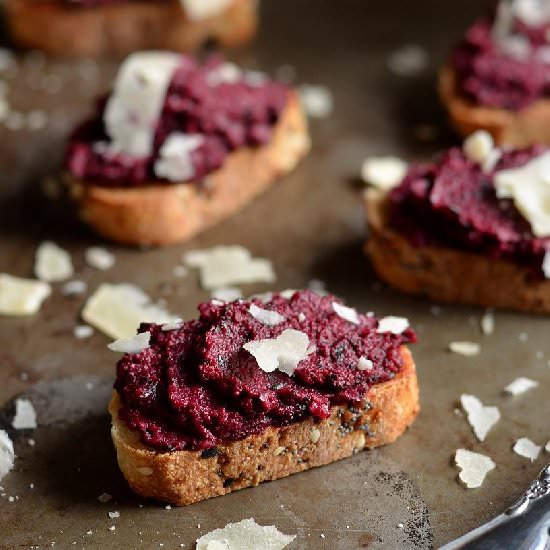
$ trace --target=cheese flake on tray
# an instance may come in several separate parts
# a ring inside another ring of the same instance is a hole
[[[231,246],[217,246],[210,249],[190,251],[184,255],[184,263],[190,267],[199,269],[201,284],[203,288],[210,290],[237,284],[253,283],[260,282],[273,283],[276,277],[271,262],[262,258],[253,258],[249,250],[237,245]]]
[[[14,463],[14,459],[15,457],[13,443],[10,438],[8,434],[5,430],[0,430],[0,482],[8,472],[12,470]]]
[[[455,454],[455,464],[460,468],[459,479],[466,488],[477,488],[481,486],[487,473],[497,466],[490,457],[464,449],[458,449]]]
[[[17,316],[31,315],[36,313],[40,308],[43,302],[51,293],[51,285],[42,281],[38,281],[16,277],[6,274],[0,273],[0,315]]]
[[[113,267],[115,263],[115,256],[111,252],[104,248],[100,247],[89,247],[85,252],[85,259],[87,264],[92,267],[99,270],[107,270]]]
[[[295,535],[286,535],[282,533],[274,526],[262,526],[257,524],[253,518],[245,519],[237,523],[229,523],[225,527],[214,530],[200,537],[196,542],[196,550],[281,550],[293,541],[296,537]]]
[[[385,333],[387,332],[395,334],[402,334],[410,326],[408,319],[402,317],[390,316],[380,318],[376,332],[379,333]]]
[[[119,339],[107,345],[110,350],[121,353],[136,354],[150,347],[151,332],[147,331],[146,332],[140,333],[132,337],[123,339]]]
[[[484,406],[478,398],[472,395],[463,394],[460,399],[462,407],[467,414],[467,419],[475,434],[478,440],[483,442],[491,428],[500,420],[500,412],[498,408],[493,406]]]
[[[474,356],[480,353],[481,347],[479,343],[467,341],[455,341],[449,343],[449,350],[453,353],[469,357]]]
[[[15,415],[12,421],[12,427],[15,429],[34,429],[37,427],[36,412],[32,403],[28,399],[18,398],[15,403],[15,409],[16,407]]]
[[[249,312],[256,320],[265,325],[270,326],[275,326],[285,321],[285,317],[275,311],[266,310],[255,305],[256,304],[251,304],[249,308]]]
[[[113,338],[118,339],[130,338],[134,336],[141,322],[146,322],[163,324],[173,320],[175,316],[171,315],[165,308],[151,302],[150,298],[143,290],[133,285],[124,283],[118,284],[105,284],[99,286],[86,303],[82,313],[82,318],[89,324]]]
[[[493,334],[495,327],[495,318],[493,312],[487,311],[482,317],[480,323],[481,330],[484,335],[489,335]]]
[[[541,446],[537,445],[531,440],[528,438],[524,437],[519,439],[514,443],[513,447],[513,451],[520,456],[530,459],[532,461],[536,460],[538,457],[542,448]]]
[[[34,271],[37,278],[46,282],[57,282],[67,280],[73,275],[74,271],[70,254],[65,250],[54,243],[49,241],[45,241],[39,245],[36,251]]]
[[[536,387],[538,387],[539,383],[533,380],[526,377],[518,377],[505,387],[503,391],[511,395],[516,396],[526,392]]]
[[[369,157],[363,163],[361,169],[361,177],[364,182],[384,191],[388,191],[400,184],[404,177],[407,171],[407,163],[398,157],[390,156],[384,156],[380,157]]]

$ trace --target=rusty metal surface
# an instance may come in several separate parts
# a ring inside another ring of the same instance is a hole
[[[8,83],[10,104],[18,110],[44,109],[49,115],[46,128],[36,131],[0,129],[0,271],[31,277],[34,250],[41,239],[53,239],[72,253],[78,277],[87,281],[92,291],[101,281],[137,283],[155,298],[166,298],[171,310],[189,319],[207,293],[199,289],[195,273],[179,280],[171,273],[185,249],[237,242],[274,261],[278,289],[304,287],[313,277],[324,281],[329,289],[360,310],[407,315],[419,332],[420,343],[414,347],[421,386],[422,413],[411,429],[393,445],[319,469],[181,509],[172,509],[134,497],[119,474],[110,441],[106,408],[116,358],[106,348],[107,339],[97,332],[89,340],[78,340],[71,334],[84,300],[64,298],[57,288],[36,317],[0,320],[0,426],[9,426],[14,396],[27,393],[36,405],[40,426],[33,432],[13,433],[17,456],[15,470],[2,480],[5,495],[0,498],[0,548],[192,548],[196,538],[209,530],[249,517],[299,536],[291,548],[426,548],[447,542],[504,509],[524,488],[544,463],[544,455],[533,463],[511,452],[513,440],[526,435],[540,444],[550,439],[550,401],[546,397],[550,382],[548,318],[497,312],[495,334],[486,337],[479,331],[480,308],[444,307],[436,316],[426,300],[405,297],[378,284],[363,255],[364,224],[356,175],[362,159],[369,154],[394,153],[411,160],[424,159],[453,142],[437,105],[433,83],[435,71],[449,45],[480,9],[480,2],[397,1],[332,1],[280,0],[263,3],[264,27],[257,44],[232,56],[239,61],[271,71],[288,62],[296,68],[299,81],[326,84],[334,93],[335,109],[332,118],[312,122],[313,152],[297,171],[235,217],[187,244],[159,250],[142,251],[112,246],[118,262],[111,271],[99,272],[84,265],[83,250],[99,241],[78,222],[65,202],[46,200],[38,183],[59,164],[67,131],[90,107],[91,98],[108,85],[115,63],[102,63],[96,76],[92,65],[47,62],[33,54],[22,59],[19,70],[0,75]],[[485,404],[498,405],[503,417],[483,444],[477,443],[464,418],[454,413],[460,393],[475,393]],[[467,491],[457,484],[451,457],[460,446],[490,455],[498,464],[481,489]],[[415,77],[401,77],[387,70],[388,53],[411,41],[430,51],[430,67]],[[541,386],[525,396],[504,398],[501,389],[519,374],[539,380]],[[450,354],[445,349],[451,340],[473,340],[482,343],[481,355],[471,358]],[[423,122],[436,125],[436,140],[426,143],[415,139],[415,128]],[[112,502],[101,504],[96,497],[104,491],[114,496]],[[266,285],[246,286],[245,293],[267,290]],[[117,510],[121,517],[110,519],[107,512]]]

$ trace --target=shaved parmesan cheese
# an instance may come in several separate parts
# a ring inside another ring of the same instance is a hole
[[[87,291],[87,284],[85,281],[77,280],[72,280],[64,284],[61,288],[61,293],[65,296],[71,296],[83,294]]]
[[[540,237],[550,236],[550,152],[546,152],[520,167],[496,172],[494,178],[494,183],[498,198],[510,198],[523,217],[528,221],[535,236]]]
[[[146,332],[140,333],[130,338],[116,340],[106,346],[111,350],[117,352],[131,354],[136,354],[150,347],[151,332],[147,331]]]
[[[294,289],[287,289],[280,292],[280,296],[287,300],[290,300],[294,295],[297,291]]]
[[[364,161],[361,170],[361,176],[364,182],[384,191],[388,191],[401,183],[407,171],[407,164],[400,158],[389,156],[383,157],[370,157]]]
[[[115,263],[115,256],[110,252],[104,248],[100,247],[89,247],[85,252],[85,259],[88,265],[94,268],[101,270],[107,270],[113,267]]]
[[[489,335],[494,332],[495,325],[495,321],[494,314],[488,310],[483,316],[480,322],[482,334]]]
[[[292,536],[286,535],[277,530],[275,526],[261,526],[256,523],[253,518],[249,518],[236,523],[229,523],[223,528],[217,529],[206,534],[199,538],[196,542],[196,550],[255,550],[260,549],[271,550],[282,550],[296,538],[295,534]],[[219,544],[212,546],[212,541]]]
[[[78,325],[73,328],[73,333],[76,338],[83,339],[91,337],[93,334],[93,328],[87,325]]]
[[[353,324],[359,325],[360,321],[359,316],[356,310],[352,308],[343,305],[337,302],[333,302],[332,307],[334,311],[338,316],[347,321]]]
[[[518,377],[512,382],[504,388],[504,392],[515,396],[526,392],[531,389],[536,388],[539,384],[538,382],[533,380],[526,377]]]
[[[15,415],[12,421],[12,427],[15,429],[34,429],[37,427],[36,414],[33,404],[27,399],[20,398],[15,401],[16,410]]]
[[[15,457],[13,443],[5,430],[0,430],[0,482],[8,472],[12,470],[14,463],[14,459]]]
[[[455,454],[455,464],[460,468],[459,479],[466,488],[477,488],[481,486],[487,473],[497,467],[492,459],[484,455],[464,449],[458,449]]]
[[[381,318],[378,322],[377,333],[384,333],[389,332],[395,334],[402,334],[410,326],[408,319],[402,317],[388,316],[387,317]]]
[[[544,448],[545,452],[550,453],[550,441],[548,441],[545,446]]]
[[[37,278],[46,282],[57,282],[65,280],[72,276],[74,272],[72,262],[69,253],[52,242],[48,241],[44,241],[37,249],[36,254],[34,271]]]
[[[529,459],[533,461],[538,458],[542,447],[536,444],[528,438],[524,437],[519,439],[514,443],[513,450],[516,454]]]
[[[457,341],[449,343],[449,350],[454,353],[465,356],[474,356],[480,353],[481,347],[479,343],[472,342],[466,341]]]
[[[330,116],[333,110],[333,97],[331,92],[326,86],[305,84],[300,86],[298,91],[299,93],[300,100],[307,115],[314,118],[326,118]]]
[[[185,14],[188,19],[196,21],[203,20],[218,14],[226,9],[230,5],[232,0],[180,0],[182,4]]]
[[[132,53],[124,62],[118,72],[112,93],[108,100],[104,114],[105,129],[112,142],[107,147],[114,153],[122,153],[137,158],[149,156],[152,151],[154,133],[164,102],[167,90],[176,69],[182,62],[182,56],[175,53],[156,51]]]
[[[231,302],[242,298],[242,294],[241,290],[235,287],[226,287],[213,290],[211,294],[211,298],[225,302]]]
[[[255,294],[250,296],[249,300],[256,299],[260,301],[265,304],[266,303],[272,300],[273,296],[273,292],[267,292],[263,293]]]
[[[154,173],[159,178],[174,182],[191,180],[195,174],[195,169],[191,153],[200,147],[204,142],[204,136],[196,134],[185,134],[176,132],[169,135],[160,147],[159,156],[154,165]]]
[[[467,414],[467,419],[475,434],[478,440],[483,442],[491,428],[500,420],[500,413],[498,408],[493,406],[484,406],[478,398],[472,395],[464,394],[460,398],[462,407]]]
[[[181,319],[174,319],[174,320],[167,323],[165,323],[161,326],[161,330],[167,332],[165,331],[170,331],[180,329],[183,324],[183,320]]]
[[[373,362],[369,359],[363,356],[362,355],[359,359],[357,366],[357,369],[361,371],[372,370],[373,366]]]
[[[272,372],[276,369],[289,375],[292,376],[300,361],[305,360],[311,351],[309,348],[309,339],[308,335],[300,331],[293,329],[285,329],[278,337],[270,339],[265,339],[249,342],[243,346],[256,360],[259,367],[266,372]]]
[[[269,326],[275,326],[285,321],[285,317],[275,311],[271,311],[263,309],[259,307],[252,303],[249,308],[250,314],[257,320],[263,324]]]
[[[271,262],[267,259],[253,258],[248,250],[238,245],[232,246],[217,246],[210,249],[190,251],[184,257],[184,261],[188,266],[200,269],[201,285],[207,289],[213,289],[231,285],[258,282],[274,283],[275,276]]]
[[[51,288],[48,283],[15,277],[5,274],[0,274],[0,315],[19,316],[35,314],[40,308],[43,302],[51,293]]]
[[[537,27],[545,25],[546,23],[550,21],[550,6],[546,1],[520,0],[516,0],[510,4],[513,10],[514,15],[526,25],[532,27]]]
[[[236,64],[229,62],[225,62],[211,70],[207,77],[208,84],[211,86],[217,86],[224,83],[231,84],[239,82],[243,77],[243,71]]]
[[[542,269],[545,279],[550,279],[550,250],[547,250],[544,255],[542,265]]]
[[[171,321],[174,317],[162,307],[151,303],[150,297],[139,288],[132,284],[102,284],[87,301],[82,313],[82,318],[89,324],[111,337],[116,339],[129,338],[135,335],[137,329],[142,322],[148,322],[161,324]]]
[[[479,130],[471,134],[463,143],[463,150],[466,157],[470,160],[477,163],[484,164],[492,153],[494,146],[494,142],[492,136],[487,131]]]

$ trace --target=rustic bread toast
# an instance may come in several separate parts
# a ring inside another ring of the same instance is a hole
[[[505,259],[495,259],[480,254],[433,246],[416,247],[409,242],[406,237],[393,230],[388,223],[386,194],[379,189],[371,188],[366,192],[366,207],[369,232],[366,250],[379,277],[388,284],[406,293],[425,295],[436,301],[470,304],[519,310],[534,313],[550,313],[550,281],[538,279],[526,268]]]
[[[122,243],[134,245],[165,245],[186,240],[207,228],[230,216],[274,183],[278,177],[291,171],[302,157],[308,152],[310,145],[306,119],[297,95],[292,92],[269,141],[265,146],[240,148],[229,154],[221,168],[206,176],[203,181],[170,184],[152,183],[148,185],[131,188],[114,188],[69,180],[73,195],[79,204],[82,218],[104,237]]]
[[[42,50],[49,54],[64,57],[82,57],[121,56],[137,50],[162,49],[186,52],[195,50],[212,40],[224,47],[234,47],[248,42],[256,33],[258,20],[256,0],[234,0],[229,7],[218,14],[202,20],[190,20],[186,15],[179,0],[128,2],[89,7],[72,7],[55,0],[6,0],[4,5],[8,27],[13,41],[22,47]]]
[[[419,412],[419,396],[415,365],[410,351],[402,345],[403,366],[399,373],[390,381],[373,386],[366,395],[366,405],[361,409],[353,409],[346,406],[333,406],[331,416],[326,420],[319,422],[307,420],[279,428],[270,427],[261,434],[202,451],[159,452],[142,444],[137,433],[130,430],[117,414],[121,404],[119,394],[114,390],[109,409],[112,418],[112,435],[120,468],[132,489],[142,497],[150,497],[177,505],[185,505],[247,487],[255,486],[264,481],[274,480],[347,457],[365,448],[369,449],[390,443],[397,439],[413,421]]]

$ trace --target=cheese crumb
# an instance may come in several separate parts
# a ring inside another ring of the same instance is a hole
[[[455,464],[460,468],[459,479],[466,488],[477,488],[481,486],[488,472],[494,469],[496,465],[492,459],[484,455],[464,449],[458,449],[455,454]]]
[[[504,392],[515,396],[519,395],[528,391],[538,386],[539,384],[538,382],[533,380],[526,377],[518,377],[504,388]]]
[[[500,412],[498,408],[493,406],[484,406],[478,398],[472,395],[463,394],[460,399],[462,407],[467,414],[467,419],[477,438],[480,442],[484,441],[489,431],[500,419]]]
[[[85,250],[85,259],[88,265],[99,270],[107,270],[113,267],[115,263],[115,256],[110,252],[104,248],[100,247],[91,247]]]
[[[513,451],[520,456],[530,459],[532,461],[536,460],[538,457],[542,447],[536,444],[528,438],[524,437],[519,439],[515,442],[513,447]]]
[[[130,338],[117,340],[107,345],[110,350],[117,352],[132,354],[140,353],[142,351],[150,347],[151,332],[148,331],[140,333]]]
[[[333,98],[332,94],[328,88],[324,86],[318,85],[302,84],[298,90],[300,99],[305,111],[308,116],[321,119],[329,117],[333,110]]]
[[[108,514],[109,518],[113,519],[115,518],[119,518],[120,516],[120,512],[118,511],[114,511],[112,512],[108,512]]]
[[[40,308],[43,302],[51,293],[51,287],[48,283],[15,277],[7,274],[0,273],[0,315],[15,316],[22,316],[35,314]]]
[[[38,246],[36,253],[34,271],[37,278],[46,282],[57,282],[65,280],[69,278],[73,275],[74,271],[71,259],[69,253],[54,243],[49,241],[45,241]]]
[[[5,430],[0,430],[0,480],[2,480],[7,473],[12,470],[14,463],[15,456],[14,451],[13,443]]]
[[[480,323],[482,334],[489,335],[493,334],[495,326],[495,320],[494,315],[491,311],[487,311],[482,317]]]
[[[88,325],[78,325],[74,327],[73,332],[74,336],[79,339],[85,339],[91,337],[93,334],[93,328]]]
[[[402,317],[390,316],[382,318],[378,321],[377,333],[384,333],[389,332],[395,334],[402,334],[410,325],[408,319]]]
[[[357,368],[358,370],[363,371],[372,370],[373,366],[373,361],[363,356],[361,356],[358,361]]]
[[[165,323],[161,326],[161,330],[165,332],[168,331],[177,330],[181,328],[183,324],[183,320],[181,319],[175,319],[167,323]]]
[[[12,421],[12,427],[15,429],[34,429],[37,427],[36,412],[32,403],[28,399],[18,398],[15,403],[16,410],[15,415]]]
[[[275,326],[285,321],[285,317],[275,311],[271,311],[263,309],[259,307],[252,303],[249,308],[249,312],[256,320],[265,325],[270,326]]]
[[[199,538],[196,542],[196,550],[209,550],[236,549],[247,549],[260,548],[272,550],[282,550],[296,538],[295,534],[292,536],[286,535],[277,530],[275,526],[262,526],[257,524],[251,517],[250,519],[245,519],[237,523],[229,523],[224,527],[210,532]],[[220,544],[224,544],[227,546],[211,546],[210,544],[215,541]]]
[[[84,294],[87,290],[87,283],[83,281],[79,280],[73,280],[65,283],[61,288],[61,293],[65,296],[72,296]]]
[[[359,316],[356,310],[352,308],[343,305],[337,302],[333,302],[332,307],[334,311],[338,316],[347,321],[353,324],[358,325],[360,322]]]
[[[204,143],[204,136],[196,134],[185,134],[176,132],[169,135],[162,144],[159,151],[159,156],[154,165],[154,173],[159,178],[174,182],[183,182],[191,180],[195,174],[195,169],[192,157],[192,153]]]
[[[231,0],[180,0],[185,13],[189,20],[198,21],[206,19],[222,12],[230,5]]]
[[[112,495],[111,495],[107,493],[102,493],[97,497],[100,502],[105,503],[113,499]]]
[[[388,191],[400,184],[406,174],[408,166],[402,159],[391,156],[383,157],[370,157],[364,161],[361,170],[361,176],[364,182],[384,191]]]
[[[463,143],[463,149],[465,156],[470,160],[482,164],[486,162],[494,147],[494,142],[491,134],[484,130],[478,130],[471,134]]]
[[[545,278],[546,279],[550,279],[550,250],[546,250],[546,251],[543,258],[542,267],[543,274]]]
[[[548,441],[545,446],[544,448],[545,452],[550,453],[550,441]]]
[[[235,287],[224,287],[213,290],[211,294],[211,298],[225,302],[230,302],[241,299],[243,296],[241,290]]]
[[[466,341],[455,341],[449,343],[449,350],[454,353],[465,356],[474,356],[480,353],[481,347],[479,343],[472,342]]]
[[[289,375],[292,376],[299,363],[306,358],[311,351],[309,348],[309,339],[308,335],[300,331],[293,329],[286,329],[277,338],[257,340],[246,343],[243,347],[246,350],[256,359],[259,368],[267,372],[272,372],[276,369]]]

